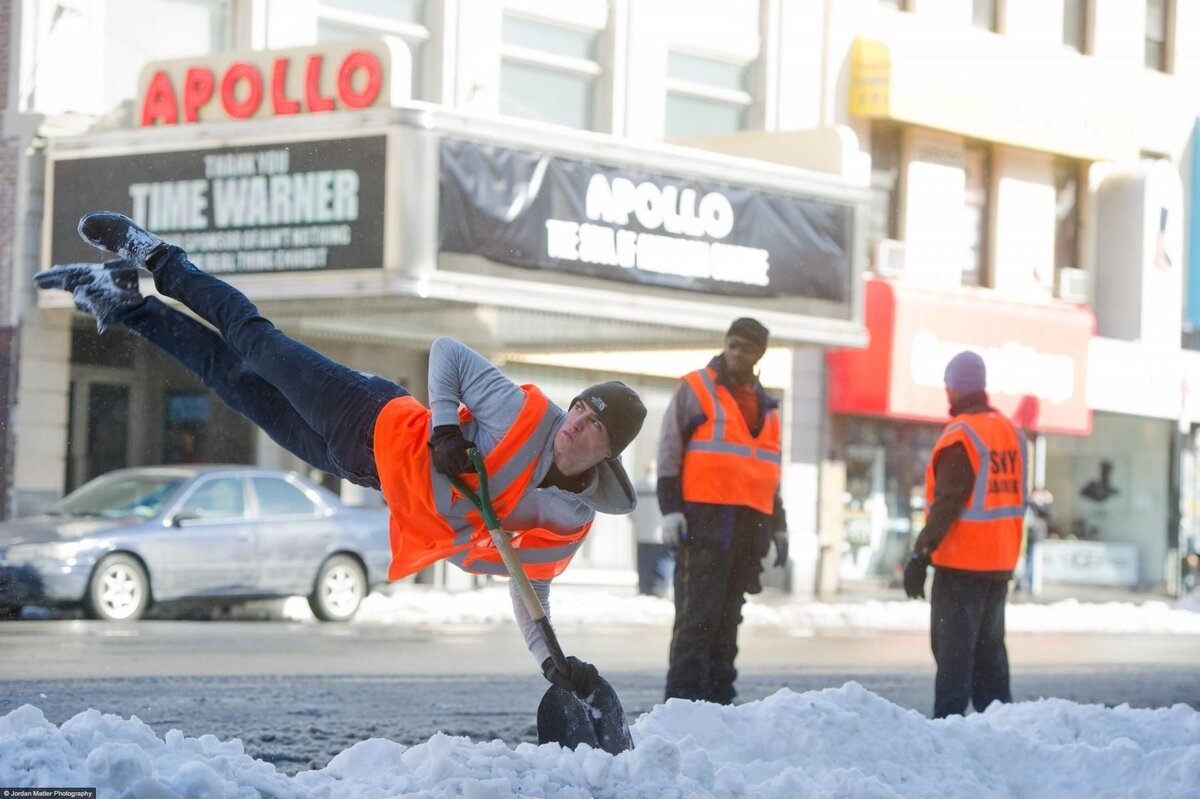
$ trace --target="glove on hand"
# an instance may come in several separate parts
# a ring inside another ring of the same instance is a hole
[[[459,425],[441,425],[434,427],[429,444],[433,466],[438,472],[448,476],[475,472],[474,466],[468,455],[468,450],[475,446],[474,442],[464,439]]]
[[[778,530],[773,533],[773,538],[776,552],[776,556],[773,566],[779,568],[785,568],[788,561],[789,547],[788,535],[786,530]]]
[[[585,699],[593,693],[599,686],[600,677],[595,666],[574,656],[568,656],[566,659],[569,670],[569,674],[564,674],[557,669],[552,658],[548,658],[542,662],[542,670],[545,677],[550,683],[565,690],[571,691],[581,699]]]
[[[925,599],[925,585],[927,570],[930,560],[928,556],[921,556],[914,552],[906,563],[904,571],[904,587],[907,596],[913,599]]]
[[[678,549],[688,539],[687,521],[683,512],[671,512],[662,517],[662,543],[672,550]]]

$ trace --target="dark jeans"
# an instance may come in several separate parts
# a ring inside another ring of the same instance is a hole
[[[733,536],[728,549],[723,549],[719,538],[695,534],[682,546],[676,556],[674,579],[676,613],[671,644],[665,696],[730,704],[735,696],[737,636],[747,589],[756,585],[761,566],[758,541],[749,529],[739,529]],[[694,519],[689,515],[689,530]]]
[[[1005,608],[1008,581],[977,576],[960,571],[936,568],[931,591],[931,644],[937,667],[935,687],[934,719],[964,713],[969,701],[977,711],[983,711],[992,701],[1011,702],[1010,676],[1005,640]]]
[[[160,293],[179,301],[215,327],[219,334],[152,297],[123,315],[122,324],[186,366],[229,407],[261,428],[273,441],[311,465],[362,486],[380,488],[373,450],[374,425],[379,412],[392,399],[410,392],[393,382],[345,367],[281,333],[239,290],[192,265],[182,250],[172,245],[154,253],[147,262]]]

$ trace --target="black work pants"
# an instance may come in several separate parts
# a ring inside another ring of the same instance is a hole
[[[719,540],[695,535],[681,547],[676,556],[674,579],[675,617],[665,693],[665,699],[679,698],[731,704],[735,696],[737,637],[746,590],[761,569],[760,547],[754,535],[740,531],[733,536],[729,549],[723,549]]]
[[[128,329],[161,349],[189,369],[229,407],[261,428],[272,440],[311,465],[362,486],[379,489],[379,479],[374,459],[373,438],[376,417],[389,400],[410,393],[396,383],[348,368],[285,335],[260,314],[247,297],[231,285],[193,266],[179,247],[169,246],[155,253],[148,263],[159,292],[180,302],[217,328],[217,333],[152,297],[129,311],[120,320]]]
[[[969,702],[981,712],[994,701],[1011,702],[1010,676],[1005,640],[1005,608],[1008,581],[973,575],[964,571],[936,568],[931,593],[931,644],[937,667],[935,687],[934,719],[964,713]]]

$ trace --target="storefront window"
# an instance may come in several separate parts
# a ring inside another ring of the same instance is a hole
[[[589,130],[597,130],[596,96],[597,84],[602,71],[597,59],[599,33],[506,14],[503,25],[503,39],[500,82],[500,113]]]
[[[319,43],[369,36],[389,35],[401,38],[409,48],[412,60],[411,95],[415,100],[436,100],[436,93],[427,87],[425,62],[428,56],[431,34],[425,20],[425,0],[323,0],[319,6],[317,39]]]
[[[668,59],[668,71],[665,134],[667,138],[734,133],[747,127],[748,113],[754,99],[748,90],[751,65],[702,57],[680,52],[670,52]]]
[[[835,423],[846,473],[844,504],[844,536],[840,575],[845,580],[890,579],[896,575],[916,536],[925,525],[924,470],[942,426],[849,417],[840,417]]]

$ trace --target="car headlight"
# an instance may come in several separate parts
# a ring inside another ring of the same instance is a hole
[[[3,553],[3,560],[9,563],[27,563],[39,561],[55,561],[70,560],[76,558],[80,554],[96,547],[93,543],[72,541],[73,542],[53,542],[33,544],[20,544],[9,547]]]

